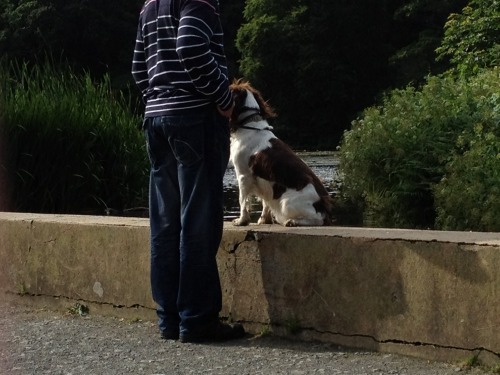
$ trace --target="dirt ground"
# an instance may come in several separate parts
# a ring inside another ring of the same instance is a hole
[[[83,316],[44,310],[0,301],[0,374],[11,375],[46,374],[83,375],[146,374],[150,375],[171,374],[229,374],[234,375],[253,374],[332,374],[377,375],[383,374],[406,375],[494,374],[491,369],[466,367],[462,364],[434,362],[390,354],[352,351],[321,343],[294,342],[271,337],[248,337],[232,342],[213,344],[182,344],[176,341],[165,341],[160,339],[155,324],[148,321],[135,321],[92,315]]]

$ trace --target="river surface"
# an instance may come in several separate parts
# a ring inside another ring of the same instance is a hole
[[[323,182],[329,192],[334,192],[334,182],[338,169],[339,162],[334,152],[298,152],[299,157],[308,165]],[[224,179],[225,205],[225,209],[224,220],[229,221],[239,216],[238,189],[236,174],[232,165],[230,164],[225,174]],[[260,215],[262,208],[261,203],[256,199],[251,199],[251,212],[252,221],[256,221]]]

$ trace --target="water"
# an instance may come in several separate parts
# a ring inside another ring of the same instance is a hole
[[[334,192],[334,179],[338,170],[338,161],[335,152],[299,152],[298,154],[305,163],[310,166],[315,173],[323,182],[329,192]],[[234,168],[230,165],[227,170],[224,177],[225,209],[224,220],[229,221],[240,216],[239,215],[238,188],[236,176]],[[260,215],[262,208],[261,203],[256,199],[252,199],[250,203],[251,207],[251,213],[252,221],[256,221]]]

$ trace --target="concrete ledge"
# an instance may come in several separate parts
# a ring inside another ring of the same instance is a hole
[[[224,301],[222,315],[244,323],[252,333],[271,331],[275,334],[306,340],[319,340],[352,347],[418,356],[431,359],[461,360],[478,354],[485,363],[500,364],[500,233],[443,232],[331,227],[327,228],[286,228],[274,225],[237,228],[227,224],[218,257]],[[149,276],[149,228],[147,219],[6,213],[0,213],[0,292],[6,297],[21,296],[55,306],[69,306],[76,301],[84,301],[94,312],[154,319],[154,304],[150,297]]]

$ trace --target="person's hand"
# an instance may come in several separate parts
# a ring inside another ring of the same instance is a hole
[[[230,119],[235,105],[234,100],[230,108],[226,110],[222,110],[220,107],[217,107],[217,108],[219,112],[222,116],[227,118]]]

